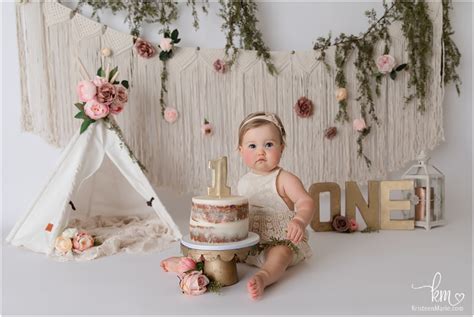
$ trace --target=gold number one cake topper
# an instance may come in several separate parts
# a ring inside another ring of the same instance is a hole
[[[223,197],[230,196],[230,187],[226,186],[227,178],[227,157],[224,156],[216,160],[209,160],[209,167],[212,171],[212,187],[208,187],[208,195],[211,196]]]

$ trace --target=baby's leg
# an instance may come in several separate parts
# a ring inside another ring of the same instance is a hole
[[[270,248],[267,252],[265,262],[263,266],[249,281],[247,285],[247,288],[252,299],[256,299],[262,295],[264,288],[279,280],[292,260],[294,255],[292,250],[286,246],[282,245],[278,245]]]

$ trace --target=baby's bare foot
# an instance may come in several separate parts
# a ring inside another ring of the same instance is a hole
[[[262,271],[259,271],[248,281],[247,286],[248,291],[252,299],[256,299],[260,298],[263,294],[264,288],[265,287],[264,280],[267,276],[269,274],[265,271],[260,270]]]

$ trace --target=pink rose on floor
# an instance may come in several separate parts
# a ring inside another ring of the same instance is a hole
[[[110,105],[114,100],[116,95],[116,87],[110,83],[109,84],[108,82],[103,84],[97,88],[97,101],[106,105]]]
[[[75,251],[77,251],[81,252],[93,246],[94,244],[94,240],[92,236],[85,232],[79,232],[73,239],[73,247]]]
[[[366,124],[363,118],[358,118],[353,121],[353,129],[359,132],[361,132],[366,128]]]
[[[84,107],[84,111],[86,115],[90,118],[94,120],[97,120],[106,117],[109,113],[109,107],[106,105],[100,103],[96,100],[94,99],[87,102]]]
[[[86,80],[79,82],[76,88],[76,91],[79,98],[81,102],[87,102],[95,97],[97,90],[96,86],[90,81]]]
[[[377,58],[376,63],[379,72],[383,73],[383,74],[391,72],[395,66],[395,58],[390,55],[382,55]]]
[[[196,268],[196,263],[191,258],[187,257],[171,257],[161,261],[160,265],[166,273],[167,272],[172,272],[176,273],[181,274],[188,271],[193,270]]]
[[[121,103],[126,103],[128,100],[128,93],[126,88],[121,85],[120,85],[116,87],[116,96],[117,100]]]
[[[71,240],[72,239],[61,236],[58,236],[55,241],[55,248],[58,252],[59,253],[63,255],[70,251],[72,249],[73,245]]]
[[[336,100],[339,102],[345,100],[347,97],[347,89],[345,88],[338,88],[336,92]]]
[[[213,63],[214,70],[219,73],[225,73],[227,70],[227,65],[224,60],[218,59]]]
[[[135,43],[135,48],[139,56],[143,57],[144,58],[150,58],[154,56],[156,52],[156,50],[152,44],[144,40],[139,38]]]
[[[176,109],[171,107],[166,107],[164,111],[164,119],[169,123],[173,123],[177,120],[178,116],[178,113]]]
[[[349,228],[351,232],[357,231],[358,229],[358,225],[355,219],[350,219],[349,222]]]
[[[161,50],[167,52],[171,50],[173,46],[174,45],[170,42],[172,41],[171,38],[162,38],[160,41],[160,46]]]
[[[206,123],[201,126],[201,131],[204,136],[209,136],[213,134],[213,127],[210,123]]]
[[[121,103],[117,100],[113,102],[109,107],[112,114],[118,114],[123,111],[124,105],[125,104]]]
[[[181,277],[181,280],[179,285],[183,293],[189,295],[200,295],[206,292],[207,290],[206,286],[209,284],[209,280],[202,272],[198,271],[192,271],[191,273],[185,274]]]
[[[94,80],[93,81],[94,85],[98,87],[103,85],[104,84],[108,82],[105,78],[97,76],[96,76]]]
[[[299,98],[297,102],[294,106],[294,110],[298,116],[302,118],[306,118],[312,115],[313,111],[313,105],[312,101],[308,99],[309,98],[303,96]]]

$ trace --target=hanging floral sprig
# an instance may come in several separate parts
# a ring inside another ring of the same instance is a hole
[[[181,40],[179,37],[179,31],[176,29],[170,33],[168,29],[164,31],[164,36],[161,40],[159,45],[161,50],[159,58],[162,62],[162,69],[160,77],[161,81],[160,100],[161,113],[163,118],[165,118],[165,109],[167,108],[165,100],[165,96],[167,93],[167,86],[168,74],[166,62],[173,57],[173,53],[174,45],[180,42]]]

